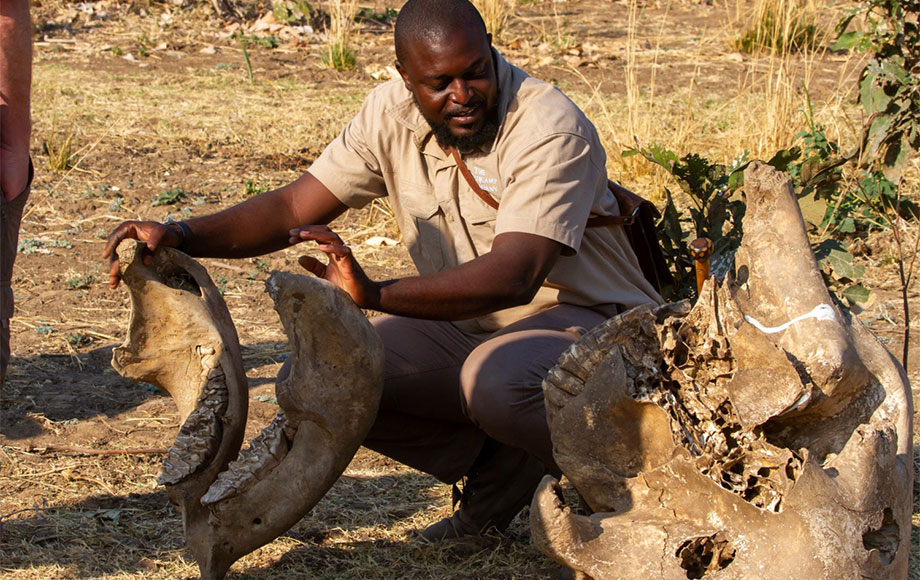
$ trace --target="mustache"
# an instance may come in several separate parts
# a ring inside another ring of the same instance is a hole
[[[456,109],[448,112],[443,115],[447,118],[452,118],[466,116],[470,115],[482,107],[482,103],[476,103],[476,104]]]

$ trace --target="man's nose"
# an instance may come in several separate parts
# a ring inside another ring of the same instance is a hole
[[[452,101],[458,104],[467,104],[473,95],[468,82],[463,79],[455,79],[452,84],[450,96]]]

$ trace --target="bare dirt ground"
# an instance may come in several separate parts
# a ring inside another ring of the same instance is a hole
[[[14,284],[17,304],[12,326],[12,359],[0,409],[0,575],[11,578],[170,578],[196,576],[197,568],[183,548],[181,522],[155,481],[162,455],[178,429],[174,403],[151,387],[120,378],[110,366],[112,349],[123,341],[130,309],[126,290],[109,290],[101,253],[107,233],[124,219],[164,219],[208,214],[298,177],[359,106],[362,96],[385,76],[392,59],[390,28],[367,21],[356,39],[358,66],[342,73],[322,66],[318,34],[243,24],[245,33],[279,39],[277,48],[249,45],[253,83],[240,44],[230,34],[240,29],[214,18],[205,5],[184,9],[171,4],[102,0],[82,3],[40,1],[35,6],[34,157],[37,173],[22,230]],[[547,578],[554,566],[530,544],[525,512],[505,537],[443,548],[423,545],[408,533],[449,513],[449,490],[431,478],[363,449],[325,499],[289,533],[234,565],[230,578]],[[639,66],[635,83],[671,102],[685,100],[694,147],[731,157],[745,147],[744,136],[732,129],[732,109],[765,66],[728,48],[735,6],[679,1],[641,3],[635,32]],[[627,4],[598,0],[528,3],[519,6],[499,47],[511,61],[566,90],[583,108],[614,125],[626,92]],[[272,269],[296,271],[299,248],[256,259],[235,261],[202,260],[225,297],[239,332],[251,393],[249,435],[253,437],[274,414],[273,379],[289,350],[262,284]],[[896,355],[900,357],[902,315],[890,235],[874,235],[861,259],[873,298],[859,316]],[[413,272],[404,246],[374,246],[363,243],[373,236],[399,237],[383,206],[376,206],[347,214],[337,228],[355,247],[372,278],[392,277]],[[825,102],[846,100],[855,66],[848,57],[826,53],[812,64],[811,98]],[[75,161],[70,169],[49,169],[49,156],[70,138]],[[647,173],[616,176],[626,183],[655,184],[659,177]],[[916,385],[920,355],[914,330],[910,378]],[[684,153],[683,144],[666,141],[670,127],[660,127],[661,142]],[[628,167],[611,149],[613,168]],[[916,289],[909,298],[914,312],[920,312]],[[380,14],[385,3],[366,8]]]

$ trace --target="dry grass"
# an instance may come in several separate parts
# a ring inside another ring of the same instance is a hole
[[[828,32],[819,31],[817,6],[813,0],[755,0],[751,10],[739,0],[736,5],[736,19],[744,23],[742,33],[732,41],[735,49],[750,53],[762,52],[771,54],[810,50],[821,45]]]
[[[653,194],[671,185],[665,172],[639,156],[622,157],[618,154],[628,148],[656,144],[669,148],[681,155],[691,152],[700,153],[722,163],[728,163],[746,152],[753,159],[768,159],[777,151],[797,144],[797,134],[805,128],[805,113],[811,95],[816,121],[828,127],[828,136],[840,142],[853,142],[862,123],[859,111],[852,98],[860,59],[852,56],[836,57],[838,75],[831,81],[823,74],[818,89],[816,76],[819,68],[827,68],[829,58],[825,51],[777,51],[767,54],[735,58],[745,67],[736,89],[703,87],[703,72],[698,66],[682,86],[670,86],[664,91],[657,84],[664,54],[661,48],[661,32],[650,39],[638,39],[640,13],[637,0],[627,2],[628,27],[623,59],[625,99],[620,93],[608,93],[609,85],[590,81],[577,69],[571,70],[583,83],[567,92],[589,113],[598,128],[608,153],[608,164],[611,174],[637,181]],[[716,30],[685,52],[689,61],[703,64],[707,52],[720,43],[723,32]],[[667,12],[659,21],[660,31],[666,30]]]
[[[74,155],[73,150],[73,134],[71,133],[61,136],[52,132],[48,137],[43,140],[42,147],[43,151],[47,156],[47,163],[48,169],[55,171],[65,171],[72,168]]]
[[[356,57],[354,43],[354,19],[357,12],[357,0],[329,0],[329,24],[326,29],[326,50],[322,59],[324,64],[337,70],[350,70],[354,68],[356,63]]]
[[[508,36],[514,36],[519,40],[524,40],[530,45],[547,47],[556,53],[564,53],[578,44],[578,40],[571,28],[565,14],[569,6],[567,2],[558,2],[554,0],[538,0],[538,13],[527,17],[518,16],[515,20],[523,29],[517,28],[515,36],[509,33]]]
[[[482,16],[488,32],[492,34],[494,42],[498,42],[503,38],[509,18],[513,15],[514,9],[514,4],[513,0],[474,0],[473,2],[479,10]]]
[[[6,445],[0,452],[5,464],[0,480],[7,497],[37,486],[42,497],[16,513],[3,513],[0,567],[6,579],[112,578],[183,578],[197,576],[197,564],[184,552],[181,521],[154,480],[160,458],[156,456],[80,457],[64,456],[49,464],[41,454]],[[447,490],[428,476],[387,464],[381,467],[351,467],[313,511],[279,539],[242,559],[231,569],[230,578],[248,579],[288,577],[351,580],[355,578],[389,580],[398,569],[402,578],[457,580],[471,578],[544,579],[547,564],[527,541],[526,519],[520,516],[505,539],[494,538],[445,549],[408,539],[410,530],[446,514]]]
[[[157,401],[139,385],[115,380],[105,361],[127,325],[126,294],[103,289],[99,257],[103,236],[123,219],[164,218],[167,213],[207,214],[246,198],[246,181],[273,188],[298,177],[355,112],[373,82],[358,71],[342,73],[314,68],[328,47],[319,44],[268,51],[250,48],[255,82],[250,84],[239,44],[227,40],[214,58],[197,57],[202,37],[211,43],[214,30],[198,33],[191,21],[160,30],[156,14],[113,39],[89,42],[86,55],[55,52],[53,46],[38,46],[33,95],[35,135],[43,139],[68,126],[82,147],[74,153],[75,169],[38,175],[22,237],[44,242],[48,253],[20,254],[15,284],[19,309],[13,321],[14,361],[3,404],[57,442],[110,448],[125,447],[133,436],[146,433],[160,446],[175,432],[175,417],[167,412],[151,418],[127,398]],[[535,18],[506,20],[507,55],[514,61],[531,57],[532,39],[546,44],[551,63],[533,74],[554,80],[595,121],[607,150],[610,175],[652,196],[670,179],[635,157],[623,159],[618,152],[636,143],[658,143],[681,153],[698,152],[725,163],[747,149],[756,158],[788,145],[803,125],[797,113],[804,105],[803,83],[810,88],[817,121],[828,127],[830,138],[850,140],[862,122],[851,103],[857,62],[810,51],[738,56],[725,52],[726,38],[741,34],[740,22],[727,33],[720,23],[674,40],[683,25],[677,10],[651,14],[634,0],[617,6],[616,33],[588,26],[595,16],[574,22],[581,4],[544,1],[530,6]],[[180,519],[155,483],[159,455],[84,456],[44,451],[5,439],[0,447],[0,575],[17,580],[57,578],[179,578],[197,575],[197,568],[183,548]],[[313,511],[283,537],[241,560],[230,578],[545,579],[550,563],[530,544],[525,516],[517,518],[507,539],[444,549],[415,542],[408,533],[449,513],[449,490],[429,477],[362,451],[339,481]],[[272,394],[272,377],[286,353],[279,325],[261,288],[269,269],[295,270],[299,246],[258,260],[204,260],[214,280],[220,280],[241,338],[253,397]],[[371,275],[378,278],[410,271],[405,248],[374,247],[361,243],[373,236],[399,237],[389,206],[380,203],[347,215],[337,225]],[[154,46],[164,40],[187,47],[182,59],[154,52],[147,62],[173,63],[154,71],[117,58],[100,46],[134,43],[140,29]],[[101,410],[68,416],[55,415],[54,401],[72,392]],[[611,58],[583,66],[565,61],[569,50],[591,43]],[[189,194],[179,205],[152,207],[152,197],[177,187]],[[78,440],[81,426],[105,421],[108,441]],[[380,48],[364,35],[359,38],[362,60]],[[913,551],[920,550],[920,515],[914,514]],[[68,335],[90,336],[92,345],[71,344]],[[378,64],[393,61],[388,44],[384,41]],[[150,3],[134,12],[163,10],[165,5]],[[510,40],[527,39],[525,48],[515,53]],[[71,248],[51,244],[54,240],[70,242]],[[920,579],[916,563],[909,577]],[[46,161],[36,149],[37,166]]]

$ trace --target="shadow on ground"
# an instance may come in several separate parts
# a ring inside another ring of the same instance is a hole
[[[192,563],[192,557],[184,548],[181,517],[169,503],[165,490],[124,496],[96,495],[71,505],[37,506],[12,514],[5,514],[6,520],[0,520],[0,561],[7,572],[45,566],[60,570],[64,578],[93,578],[110,574],[128,574],[153,571],[178,559]],[[413,472],[406,473],[371,477],[343,476],[313,510],[281,538],[293,541],[294,547],[267,562],[258,554],[235,566],[228,578],[275,578],[290,575],[301,578],[304,567],[328,573],[356,568],[361,560],[380,559],[380,566],[409,560],[432,547],[396,533],[387,539],[348,541],[352,531],[370,527],[386,528],[426,510],[436,502],[423,492],[437,483],[433,478]],[[414,490],[413,503],[405,503],[402,491]],[[399,577],[398,568],[389,568],[389,577]],[[388,490],[399,496],[387,501]],[[470,554],[453,554],[459,561]],[[109,558],[99,558],[100,553],[110,554]]]
[[[122,378],[111,366],[112,351],[116,345],[108,345],[84,352],[71,354],[45,354],[32,357],[13,357],[10,363],[7,379],[0,397],[0,435],[11,441],[27,439],[49,433],[55,424],[70,425],[98,417],[110,418],[136,407],[151,399],[169,397],[154,386]],[[243,346],[244,367],[248,374],[255,368],[283,360],[287,355],[283,353],[283,344],[268,342]],[[249,378],[249,389],[266,384],[274,384],[274,377]]]

